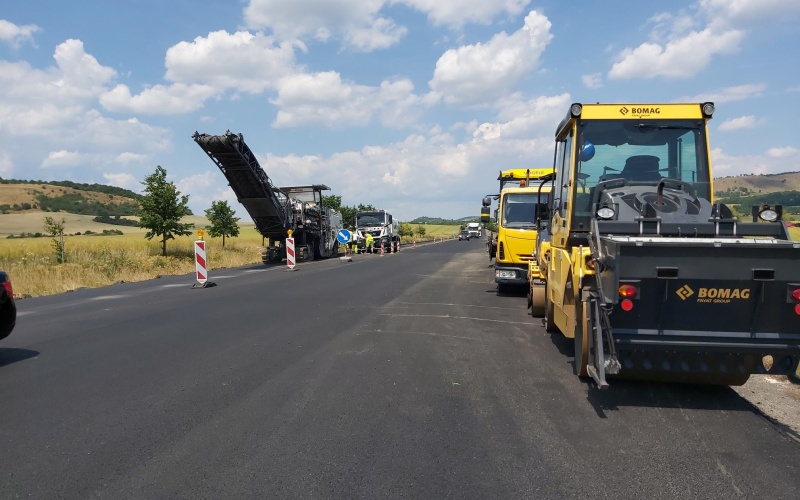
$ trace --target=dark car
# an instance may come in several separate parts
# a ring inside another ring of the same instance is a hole
[[[459,241],[464,240],[470,241],[470,235],[468,231],[466,230],[462,230],[459,235]]]
[[[12,285],[9,277],[4,271],[0,271],[0,340],[8,336],[14,330],[16,319],[16,307],[13,295]]]

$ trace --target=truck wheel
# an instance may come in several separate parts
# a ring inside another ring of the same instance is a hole
[[[545,316],[545,285],[535,285],[531,284],[529,289],[531,310],[532,317],[540,318]]]
[[[576,305],[576,325],[574,339],[574,348],[575,352],[574,365],[574,373],[580,378],[588,377],[588,365],[589,347],[588,336],[590,332],[589,323],[589,309],[585,305],[583,301],[579,300]]]

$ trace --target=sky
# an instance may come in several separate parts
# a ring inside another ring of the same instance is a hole
[[[228,200],[244,222],[250,220],[221,173],[190,136],[196,131],[209,134],[240,133],[276,186],[324,184],[347,205],[372,204],[407,222],[421,216],[455,218],[479,215],[481,198],[498,190],[497,172],[510,168],[540,168],[552,165],[555,129],[572,102],[653,103],[714,101],[717,109],[709,128],[715,176],[800,171],[800,140],[795,129],[800,111],[800,0],[569,1],[557,0],[146,0],[27,0],[5,3],[0,11],[0,177],[31,180],[66,180],[113,185],[141,192],[143,179],[161,165],[197,214],[217,200]]]

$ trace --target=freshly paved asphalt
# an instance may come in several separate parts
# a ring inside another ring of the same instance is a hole
[[[427,499],[556,498],[663,499],[684,498],[795,498],[800,488],[800,441],[756,412],[730,388],[616,382],[604,393],[572,376],[571,343],[545,333],[539,322],[526,314],[524,295],[497,296],[483,242],[450,241],[385,256],[358,256],[348,264],[335,259],[300,264],[294,273],[277,266],[211,271],[214,288],[191,289],[192,277],[175,277],[19,301],[18,328],[0,344],[0,496],[46,498],[416,498]]]

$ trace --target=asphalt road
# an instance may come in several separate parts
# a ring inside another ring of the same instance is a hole
[[[570,342],[549,334],[525,312],[525,295],[497,296],[482,241],[450,241],[384,256],[362,255],[347,263],[335,259],[300,264],[294,273],[277,266],[211,271],[214,288],[191,289],[192,277],[174,277],[20,301],[17,330],[0,344],[0,496],[46,498],[285,498],[558,499],[795,498],[800,487],[800,442],[760,414],[731,388],[616,382],[604,393],[573,376]]]

